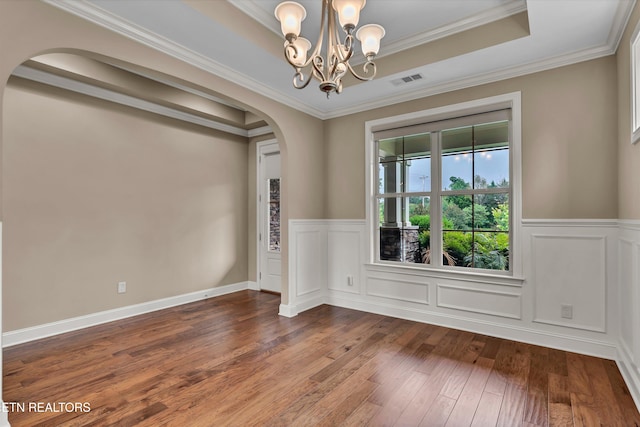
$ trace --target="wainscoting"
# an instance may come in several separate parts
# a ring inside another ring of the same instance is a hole
[[[290,220],[289,296],[288,314],[293,315],[323,303],[440,325],[498,337],[616,360],[634,396],[636,403],[640,407],[640,314],[637,309],[640,304],[640,285],[638,269],[640,258],[640,223],[627,223],[614,220],[523,220],[521,228],[522,278],[487,274],[468,274],[371,264],[365,220]]]
[[[640,395],[640,269],[640,221],[619,221],[620,231],[617,252],[617,262],[619,270],[619,305],[620,327],[618,351],[618,364],[637,405],[640,407],[639,399]]]

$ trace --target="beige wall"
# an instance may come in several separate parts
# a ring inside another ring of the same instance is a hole
[[[144,67],[147,71],[160,70],[164,77],[179,79],[215,96],[230,100],[265,119],[272,128],[280,144],[282,164],[282,233],[283,303],[288,304],[287,280],[288,264],[288,218],[322,218],[325,214],[324,186],[325,178],[323,125],[321,121],[179,60],[40,2],[32,1],[0,1],[0,105],[0,135],[5,124],[2,99],[4,95],[4,86],[14,68],[35,55],[53,51],[87,52],[108,57],[116,62],[121,61],[134,66]],[[310,199],[306,196],[311,193],[318,194],[316,198]]]
[[[522,93],[523,218],[617,218],[617,118],[616,60],[614,56],[599,59],[508,80],[421,99],[331,120],[325,124],[327,151],[327,217],[360,219],[365,217],[364,126],[365,121],[518,91]]]
[[[616,72],[620,73],[621,56],[609,57],[509,80],[422,99],[323,122],[180,61],[39,2],[0,1],[0,41],[12,40],[0,45],[0,132],[3,138],[7,120],[3,111],[4,83],[15,67],[27,59],[43,52],[68,49],[100,54],[187,81],[217,96],[230,99],[267,120],[281,146],[283,170],[282,242],[283,266],[283,304],[289,300],[286,288],[288,267],[287,222],[288,218],[365,218],[364,184],[364,121],[516,91],[522,91],[523,113],[523,212],[525,218],[617,218],[620,205],[620,217],[639,217],[640,202],[637,190],[638,148],[616,143],[618,99],[625,88],[616,86]],[[247,255],[246,279],[255,280],[255,207],[251,201],[255,199],[255,145],[249,145],[245,166],[248,189],[244,196],[247,209]],[[618,203],[618,181],[620,181],[620,203]],[[5,233],[12,233],[6,224]]]
[[[631,95],[630,49],[631,37],[640,20],[640,5],[636,4],[628,23],[619,47],[617,54],[618,109],[618,169],[617,173],[619,189],[619,219],[640,219],[640,143],[631,146]]]
[[[248,273],[248,140],[18,79],[12,79],[5,92],[3,162],[4,234],[3,238],[4,330],[13,330],[119,307],[245,281]],[[119,295],[116,291],[117,281],[127,281],[127,293]]]

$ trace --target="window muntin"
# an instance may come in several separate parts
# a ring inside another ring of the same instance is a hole
[[[377,206],[380,217],[378,224],[378,261],[423,264],[446,268],[511,271],[510,252],[512,237],[510,221],[511,205],[511,183],[510,120],[486,121],[478,120],[476,124],[438,129],[427,133],[382,139],[375,141],[378,152],[378,193]],[[431,224],[440,222],[441,226],[432,229]],[[441,171],[433,177],[432,171]],[[435,196],[437,204],[431,203]],[[431,156],[432,151],[440,156]],[[488,118],[484,114],[478,118]]]

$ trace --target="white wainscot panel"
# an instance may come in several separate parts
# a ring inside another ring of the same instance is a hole
[[[361,231],[329,230],[327,235],[328,245],[328,266],[327,270],[328,276],[328,289],[338,291],[354,293],[360,294],[361,273]]]
[[[633,350],[634,348],[633,361],[637,373],[640,377],[640,313],[639,309],[640,305],[640,241],[636,241],[635,245],[634,256],[633,287],[631,295],[632,307],[632,315],[631,319],[633,323],[632,330],[632,334],[634,337]],[[640,384],[636,385],[640,388]]]
[[[634,322],[635,315],[634,311],[638,308],[633,297],[635,293],[633,284],[634,278],[634,242],[630,240],[619,239],[619,278],[621,301],[620,313],[621,337],[622,344],[633,363],[637,364],[634,353],[635,345]]]
[[[538,235],[534,234],[531,241],[532,247],[533,280],[534,288],[534,321],[543,323],[599,332],[606,332],[606,236],[568,235]],[[562,305],[571,306],[572,318],[562,318]]]
[[[521,319],[522,315],[522,298],[520,292],[511,292],[493,289],[486,286],[477,286],[456,284],[438,283],[437,288],[437,306],[440,307],[496,316],[515,319]]]
[[[367,277],[366,292],[368,296],[376,297],[426,305],[429,305],[429,284],[424,277],[411,275],[378,273],[376,274],[371,274]]]
[[[322,242],[322,235],[321,230],[298,230],[295,235],[295,245],[294,249],[296,258],[295,273],[296,295],[301,296],[316,292],[322,291],[324,279],[326,274],[325,265],[325,259]]]

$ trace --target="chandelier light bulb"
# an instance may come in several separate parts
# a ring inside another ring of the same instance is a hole
[[[360,13],[360,10],[365,6],[366,0],[333,0],[332,3],[333,8],[338,14],[338,18],[340,25],[344,28],[346,32],[350,32],[352,30],[358,25]]]
[[[275,10],[275,16],[281,24],[281,31],[287,40],[296,38],[299,36],[301,29],[301,23],[306,17],[306,10],[303,6],[296,2],[290,1],[285,1],[278,5]]]
[[[356,34],[356,38],[361,42],[362,52],[367,58],[376,56],[379,51],[380,47],[380,40],[385,36],[385,31],[382,26],[375,24],[369,24],[361,27]]]
[[[298,37],[292,44],[295,50],[295,57],[292,57],[292,62],[295,66],[302,67],[305,63],[307,59],[307,53],[311,46],[310,41],[302,37]],[[285,45],[289,43],[287,42]]]

